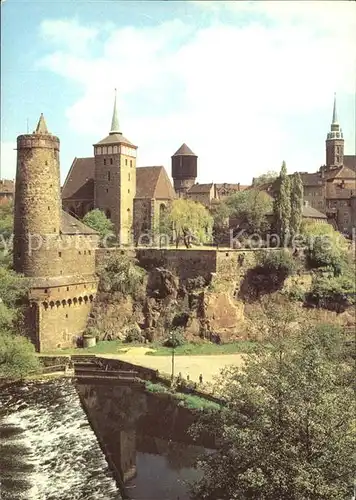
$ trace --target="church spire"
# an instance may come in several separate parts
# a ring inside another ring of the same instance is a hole
[[[43,113],[41,113],[36,129],[34,132],[34,133],[39,134],[49,134],[48,130],[44,117]]]
[[[336,93],[334,93],[334,98],[333,111],[332,124],[338,124],[337,110],[336,103]]]
[[[112,119],[111,126],[110,135],[113,134],[120,134],[119,123],[117,109],[117,91],[115,87],[115,93],[114,106]]]

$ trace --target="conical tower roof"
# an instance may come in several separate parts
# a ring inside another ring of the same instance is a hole
[[[337,108],[336,105],[336,93],[334,93],[334,100],[333,109],[332,124],[338,124]]]
[[[43,113],[41,113],[37,126],[34,132],[36,134],[49,134],[48,130]]]
[[[184,143],[183,143],[179,149],[175,152],[173,156],[196,156],[188,146]]]
[[[118,118],[117,107],[117,90],[115,89],[114,107],[113,112],[112,120],[111,125],[110,135],[113,134],[120,134],[119,122]]]

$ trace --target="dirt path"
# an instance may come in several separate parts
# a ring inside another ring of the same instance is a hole
[[[225,355],[177,356],[175,356],[175,374],[181,373],[184,378],[189,374],[190,380],[198,382],[200,373],[203,375],[203,380],[207,382],[211,381],[215,375],[218,375],[221,369],[227,365],[233,364],[241,366],[243,362],[243,356],[240,354],[227,354]],[[172,360],[171,356],[154,356],[146,355],[140,350],[145,348],[131,349],[127,353],[100,355],[103,357],[118,359],[161,371],[170,374],[172,367]]]

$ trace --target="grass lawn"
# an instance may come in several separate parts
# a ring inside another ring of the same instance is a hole
[[[199,344],[189,343],[179,346],[175,348],[175,356],[194,355],[217,355],[241,353],[252,352],[256,344],[250,341],[241,341],[239,342],[220,345],[208,342]],[[146,355],[155,356],[170,356],[172,353],[172,348],[159,345],[152,345],[152,348],[156,350],[154,351],[147,352]]]
[[[118,340],[112,341],[100,341],[96,346],[89,348],[60,349],[41,353],[39,356],[53,355],[54,356],[76,354],[74,355],[99,354],[124,354],[134,347],[147,347],[155,350],[146,353],[146,355],[155,356],[171,356],[172,352],[172,348],[162,346],[157,343],[148,344],[134,343],[124,343]],[[220,345],[208,342],[196,344],[188,343],[175,348],[175,355],[179,356],[192,355],[217,355],[241,353],[251,352],[254,348],[256,344],[250,341],[241,341],[238,342]]]

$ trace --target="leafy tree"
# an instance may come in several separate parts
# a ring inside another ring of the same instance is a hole
[[[224,370],[215,389],[226,399],[226,406],[221,410],[203,415],[193,430],[197,432],[202,428],[214,434],[219,445],[219,450],[200,459],[204,477],[193,487],[194,498],[230,500],[236,499],[281,500],[343,500],[351,497],[354,474],[354,463],[351,457],[356,444],[354,428],[354,392],[351,382],[352,364],[340,362],[340,333],[337,329],[314,327],[304,322],[296,322],[300,309],[288,309],[285,305],[277,306],[275,302],[267,301],[264,305],[259,329],[265,331],[265,340],[254,353],[248,355],[243,369],[233,366]]]
[[[211,208],[211,214],[213,218],[213,230],[212,228],[214,242],[218,246],[222,243],[228,234],[229,230],[229,217],[231,214],[231,209],[225,202],[221,202]]]
[[[134,260],[125,255],[113,255],[106,265],[100,272],[99,291],[106,292],[118,292],[124,295],[130,294],[135,295],[142,285],[146,274],[144,270],[136,265]]]
[[[246,230],[248,234],[261,233],[266,231],[269,225],[266,216],[272,209],[272,199],[266,192],[256,189],[250,189],[234,194],[225,201],[230,210],[232,216],[238,218],[241,222],[242,225],[246,226]]]
[[[14,209],[13,201],[8,203],[0,204],[0,240],[3,238],[8,239],[10,238],[13,232]],[[2,241],[0,241],[1,245]]]
[[[39,359],[35,355],[35,349],[32,343],[26,338],[20,335],[16,335],[8,332],[0,330],[0,378],[11,379],[15,379],[22,378],[32,372],[40,371]]]
[[[166,224],[170,224],[173,228],[174,238],[177,246],[183,238],[188,247],[190,242],[186,240],[191,238],[200,243],[206,243],[211,241],[213,223],[213,219],[208,210],[201,204],[188,199],[182,199],[180,198],[173,201],[167,212],[167,219]]]
[[[86,214],[83,219],[83,223],[85,224],[99,233],[101,240],[114,232],[114,226],[112,222],[107,218],[104,212],[98,209],[94,209]]]
[[[253,183],[252,181],[253,186],[258,186],[269,183],[273,183],[278,177],[278,172],[274,171],[269,171],[255,178],[253,178]]]
[[[273,204],[274,222],[276,232],[280,236],[282,244],[286,243],[289,236],[290,230],[291,206],[291,190],[290,179],[287,174],[287,170],[285,162],[283,162],[278,180],[278,190]]]
[[[12,240],[13,236],[13,201],[8,203],[2,204],[0,206],[0,265],[8,267],[11,265],[12,257],[12,250],[13,244]]]
[[[16,273],[15,271],[8,269],[4,267],[0,267],[0,299],[2,303],[9,307],[14,308],[18,306],[25,298],[27,294],[29,286],[29,280]]]
[[[303,184],[299,173],[297,172],[292,176],[291,181],[291,206],[290,229],[292,237],[298,235],[300,231],[302,221],[303,201]]]

